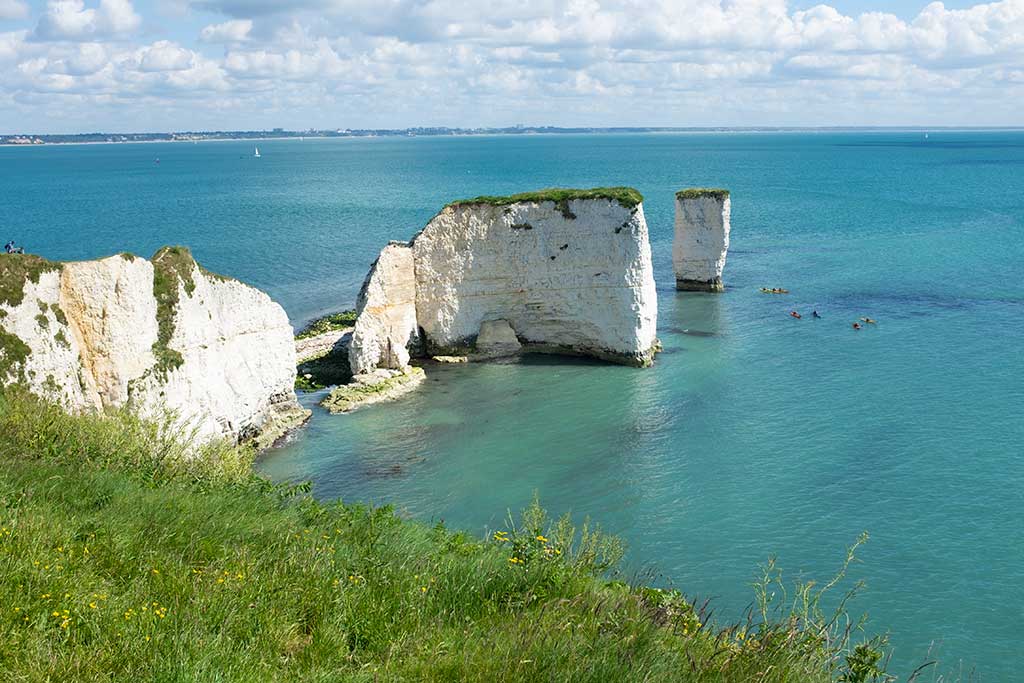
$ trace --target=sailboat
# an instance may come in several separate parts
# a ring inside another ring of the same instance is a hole
[[[256,158],[260,158],[261,156],[258,147],[255,147],[254,150],[254,157]]]

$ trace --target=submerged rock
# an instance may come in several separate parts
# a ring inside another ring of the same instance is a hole
[[[676,195],[673,252],[673,261],[677,290],[720,292],[724,290],[722,275],[729,245],[731,200],[728,190],[697,188],[679,191]]]
[[[310,413],[299,406],[294,395],[295,350],[291,328],[283,309],[262,292],[237,281],[209,273],[196,264],[186,248],[163,248],[149,261],[126,254],[93,261],[56,264],[33,256],[0,255],[0,384],[18,383],[72,411],[98,412],[127,405],[152,418],[170,410],[177,423],[203,441],[218,438],[267,445],[289,429],[302,423]]]

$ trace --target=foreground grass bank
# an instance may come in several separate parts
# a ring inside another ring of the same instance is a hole
[[[568,520],[549,521],[536,505],[507,529],[484,539],[397,518],[390,509],[314,502],[302,488],[275,488],[250,473],[251,454],[217,446],[192,454],[158,427],[122,414],[103,419],[69,416],[26,395],[0,394],[0,665],[3,681],[419,681],[878,681],[878,652],[868,645],[853,649],[842,614],[821,617],[814,593],[803,594],[796,610],[775,611],[762,590],[761,608],[744,624],[715,628],[678,595],[605,579],[621,552],[617,541],[585,527],[576,531]]]

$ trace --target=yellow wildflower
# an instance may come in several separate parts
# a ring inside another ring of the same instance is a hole
[[[547,538],[542,535],[538,535],[535,539],[541,542],[547,542],[548,540]]]

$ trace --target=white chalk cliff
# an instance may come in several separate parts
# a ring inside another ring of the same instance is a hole
[[[402,369],[408,365],[411,351],[418,347],[418,333],[416,311],[416,282],[412,249],[406,243],[392,242],[383,249],[367,275],[358,297],[356,309],[358,315],[349,346],[349,364],[354,375],[366,374],[377,368]]]
[[[724,288],[722,277],[729,245],[731,206],[729,192],[725,190],[699,188],[680,191],[676,195],[673,252],[673,261],[677,290],[722,292]]]
[[[149,417],[172,411],[181,425],[193,430],[200,440],[220,438],[266,446],[290,428],[302,423],[309,414],[298,405],[294,394],[295,354],[293,331],[283,309],[262,292],[237,281],[207,273],[194,262],[186,249],[165,247],[151,261],[127,255],[86,262],[54,263],[31,256],[0,256],[0,384],[19,383],[73,411],[98,412],[127,405]]]
[[[446,207],[408,244],[394,243],[385,248],[364,285],[349,359],[354,373],[364,373],[373,367],[400,368],[421,348],[426,355],[505,355],[521,351],[581,354],[637,366],[650,365],[656,348],[657,305],[648,232],[639,193],[628,188],[600,188],[593,190],[558,190],[456,202]]]

